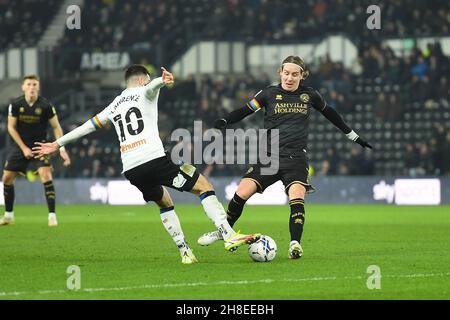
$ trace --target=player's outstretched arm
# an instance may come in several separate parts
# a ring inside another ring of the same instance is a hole
[[[357,134],[352,130],[350,133],[346,134],[347,138],[348,138],[353,141],[359,144],[364,148],[368,148],[371,149],[373,148],[369,143],[364,140]]]
[[[104,122],[106,122],[108,118],[101,117],[104,121],[99,120],[99,115],[97,115],[84,123],[84,124],[78,127],[59,138],[55,141],[50,143],[45,143],[35,142],[36,147],[33,147],[33,154],[35,158],[39,158],[45,155],[51,154],[67,144],[77,140],[82,137],[98,129],[103,128]]]
[[[159,89],[160,89],[165,85],[172,85],[174,82],[174,78],[172,74],[173,73],[168,72],[164,67],[161,67],[162,72],[162,76],[154,79],[148,83],[145,87],[146,89],[145,96],[150,100],[154,99],[157,95]]]
[[[232,124],[238,122],[242,120],[246,117],[260,110],[265,103],[266,99],[265,90],[260,90],[254,97],[252,100],[248,101],[246,105],[238,109],[231,112],[224,117],[216,120],[213,126],[218,129],[225,129],[228,124]]]
[[[230,124],[237,123],[249,115],[254,113],[254,111],[250,109],[246,106],[243,107],[238,109],[231,112],[224,117],[219,119],[215,120],[214,124],[214,128],[219,129],[225,129],[229,123]]]
[[[35,158],[41,158],[47,155],[54,153],[59,150],[60,146],[55,141],[53,142],[45,143],[39,142],[35,142],[35,147],[33,147],[33,151],[32,151]]]
[[[347,138],[359,144],[363,147],[366,148],[366,147],[372,149],[372,146],[364,140],[349,127],[348,126],[344,121],[337,111],[336,111],[332,108],[326,105],[325,106],[320,112],[332,123],[337,127],[344,133],[346,134]]]

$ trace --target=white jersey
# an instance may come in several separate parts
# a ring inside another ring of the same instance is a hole
[[[163,144],[159,136],[158,123],[158,110],[157,103],[160,89],[164,84],[161,77],[155,79],[145,86],[125,89],[120,95],[116,97],[112,103],[101,112],[91,119],[92,124],[97,128],[100,128],[109,121],[113,122],[120,144],[121,156],[124,172],[154,159],[165,156]]]

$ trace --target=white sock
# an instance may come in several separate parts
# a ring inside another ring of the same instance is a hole
[[[167,231],[180,250],[186,247],[188,246],[185,242],[184,234],[182,230],[180,222],[176,213],[173,208],[171,209],[160,214],[161,219],[164,226]]]
[[[52,212],[50,212],[48,216],[49,219],[56,219],[56,214]]]
[[[218,201],[217,197],[213,194],[206,197],[201,200],[201,203],[207,215],[212,221],[222,235],[223,239],[226,240],[235,234],[235,232],[229,224],[227,220],[227,216],[222,204]]]
[[[4,217],[10,219],[14,218],[14,212],[5,212]]]

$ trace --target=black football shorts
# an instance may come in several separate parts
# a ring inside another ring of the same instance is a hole
[[[166,156],[154,159],[124,172],[125,177],[135,186],[141,191],[146,202],[153,201],[158,201],[162,199],[163,195],[163,190],[162,186],[166,186],[181,191],[191,191],[199,177],[199,174],[195,167],[189,164],[176,165],[171,161],[170,157],[167,153]]]
[[[25,175],[28,169],[36,173],[40,167],[52,167],[48,156],[46,156],[41,159],[37,159],[33,158],[27,159],[22,152],[19,147],[13,146],[9,152],[4,166],[4,170],[16,172]]]
[[[279,169],[277,173],[269,175],[265,175],[261,173],[261,168],[265,168],[261,164],[257,164],[251,167],[244,176],[243,179],[249,179],[255,182],[259,193],[262,193],[268,187],[279,180],[281,180],[285,187],[285,192],[288,193],[290,186],[297,183],[303,185],[306,189],[306,193],[313,193],[316,189],[309,183],[308,179],[309,167],[307,154],[303,151],[291,156],[284,156],[280,157]]]

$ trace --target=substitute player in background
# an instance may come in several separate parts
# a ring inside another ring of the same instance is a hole
[[[28,75],[23,78],[22,89],[24,95],[14,100],[8,107],[8,122],[7,127],[10,135],[14,142],[8,154],[4,167],[2,180],[4,191],[5,213],[4,217],[0,221],[0,225],[9,225],[15,222],[13,207],[15,196],[14,181],[18,174],[25,174],[28,167],[39,175],[40,179],[43,184],[49,212],[48,219],[48,225],[52,227],[57,226],[57,221],[55,209],[55,192],[52,175],[51,165],[47,156],[41,159],[34,159],[31,149],[35,141],[46,141],[48,126],[49,123],[53,129],[56,138],[62,137],[63,132],[59,123],[55,108],[50,102],[43,97],[39,95],[39,80],[37,76],[33,75]],[[62,149],[60,154],[64,161],[64,166],[70,165],[70,159],[66,151]]]
[[[123,166],[123,172],[126,178],[141,191],[146,202],[155,201],[160,209],[160,216],[164,226],[178,247],[184,264],[191,264],[198,261],[186,242],[182,229],[171,198],[168,192],[163,186],[167,186],[180,191],[188,191],[198,196],[208,217],[212,220],[225,242],[225,249],[231,251],[245,243],[251,243],[259,239],[260,234],[243,235],[235,232],[228,223],[223,207],[215,195],[213,187],[192,165],[186,164],[179,166],[174,164],[164,150],[162,142],[159,136],[157,116],[158,112],[157,103],[161,87],[174,83],[172,74],[162,68],[162,76],[151,81],[149,73],[145,67],[140,65],[132,65],[125,71],[125,79],[127,87],[111,104],[93,118],[77,128],[51,143],[36,143],[37,147],[32,148],[37,158],[54,153],[61,147],[104,126],[109,120],[114,124],[119,141]]]
[[[302,256],[303,250],[300,244],[305,220],[305,211],[304,204],[305,194],[314,190],[308,181],[308,171],[307,140],[309,119],[311,108],[317,110],[344,133],[348,138],[364,147],[373,148],[352,130],[345,123],[340,115],[332,108],[328,106],[320,94],[312,88],[303,86],[299,83],[308,77],[309,73],[302,59],[296,56],[289,56],[283,61],[279,72],[281,83],[274,86],[270,86],[259,92],[243,107],[230,113],[223,118],[215,121],[215,128],[224,129],[229,124],[233,124],[264,108],[264,128],[270,130],[279,129],[279,150],[270,150],[273,156],[278,154],[279,164],[279,169],[277,173],[272,175],[261,175],[261,165],[252,166],[242,179],[234,196],[230,202],[227,211],[229,223],[232,227],[241,215],[245,203],[256,192],[262,193],[267,187],[279,180],[285,185],[285,190],[289,197],[290,212],[289,227],[291,239],[287,256],[291,259],[297,259]],[[221,235],[216,230],[202,235],[197,242],[202,245],[208,245],[220,239]]]

